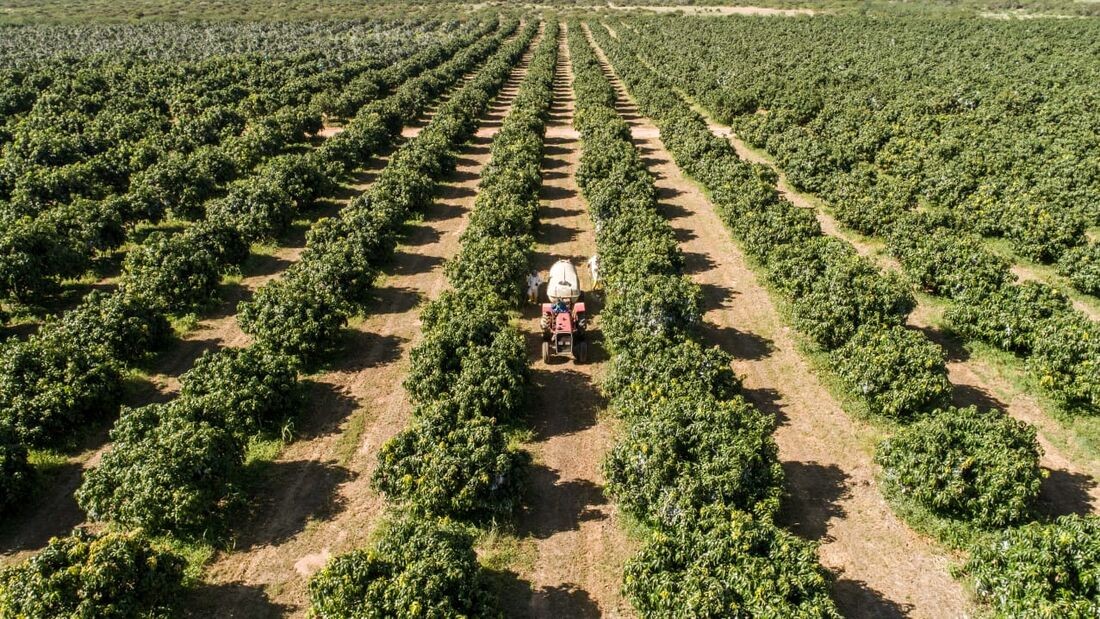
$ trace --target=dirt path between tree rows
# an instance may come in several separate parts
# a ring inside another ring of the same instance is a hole
[[[705,339],[735,356],[734,369],[744,379],[746,396],[764,411],[775,413],[780,423],[775,435],[786,477],[788,495],[782,516],[783,523],[800,536],[821,542],[819,553],[822,564],[839,575],[832,594],[847,617],[885,617],[907,615],[926,617],[956,617],[970,614],[972,607],[962,586],[949,575],[950,556],[929,540],[915,533],[894,515],[877,486],[870,449],[880,437],[874,426],[849,418],[799,352],[793,333],[783,322],[772,299],[758,279],[703,192],[679,170],[664,147],[652,122],[640,116],[619,79],[612,73],[604,55],[598,52],[609,77],[619,93],[619,111],[633,128],[634,139],[657,182],[660,203],[681,242],[689,275],[704,289]]]
[[[593,325],[589,332],[590,362],[578,365],[564,356],[543,364],[540,356],[541,338],[537,306],[525,306],[521,327],[526,335],[534,385],[529,422],[534,431],[534,441],[523,446],[533,454],[528,504],[518,523],[518,532],[532,559],[515,567],[521,587],[505,593],[507,615],[546,618],[620,617],[633,615],[620,592],[623,565],[633,549],[620,525],[617,508],[604,495],[601,462],[614,440],[617,423],[602,413],[605,404],[594,381],[607,358],[599,336],[599,297],[586,293],[585,300]],[[580,138],[572,126],[574,107],[571,66],[563,32],[555,78],[554,95],[542,168],[540,221],[533,263],[545,279],[550,266],[558,259],[569,259],[577,266],[583,290],[591,291],[590,273],[581,266],[596,250],[593,228],[574,178],[580,154]]]
[[[489,144],[511,105],[530,58],[528,51],[483,120],[475,138],[459,151],[456,171],[442,183],[436,201],[420,221],[412,223],[367,308],[367,317],[352,320],[342,352],[336,353],[330,370],[314,377],[308,407],[299,430],[300,439],[289,445],[264,471],[259,495],[265,497],[251,520],[242,525],[238,550],[220,555],[206,572],[210,583],[190,596],[193,615],[232,617],[303,616],[308,606],[306,586],[309,577],[333,556],[366,545],[386,502],[370,485],[379,446],[410,424],[411,407],[400,384],[408,371],[408,354],[421,337],[419,316],[423,303],[438,296],[448,284],[443,269],[446,259],[456,254],[474,199],[481,169],[489,160]]]

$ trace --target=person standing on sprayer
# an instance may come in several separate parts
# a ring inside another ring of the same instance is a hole
[[[537,270],[533,270],[527,277],[527,296],[530,303],[534,304],[538,302],[538,295],[539,287],[542,282],[540,274]]]

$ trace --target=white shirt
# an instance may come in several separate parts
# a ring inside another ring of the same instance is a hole
[[[588,267],[592,275],[594,281],[598,279],[598,255],[593,255],[587,262]]]
[[[539,274],[533,273],[527,277],[527,284],[529,289],[537,289],[541,282],[541,278]]]

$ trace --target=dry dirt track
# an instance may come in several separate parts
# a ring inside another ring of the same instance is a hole
[[[620,95],[620,111],[633,129],[634,139],[651,171],[656,175],[661,204],[682,243],[689,274],[704,289],[706,338],[735,356],[735,369],[744,379],[747,395],[759,408],[776,413],[780,425],[775,433],[790,495],[785,503],[784,524],[803,537],[820,541],[821,563],[839,574],[833,594],[844,615],[851,617],[887,617],[908,614],[921,617],[959,617],[972,610],[964,590],[949,574],[950,557],[930,541],[916,534],[895,516],[877,488],[869,447],[878,438],[875,428],[849,418],[810,368],[773,303],[701,190],[681,173],[661,143],[653,122],[640,117],[618,78],[608,72]]]
[[[352,322],[345,346],[330,370],[315,377],[308,409],[299,428],[302,438],[288,446],[266,472],[259,495],[267,497],[251,521],[243,524],[238,550],[220,556],[207,571],[208,585],[191,597],[193,615],[230,617],[303,616],[307,606],[306,581],[329,557],[365,545],[385,502],[369,485],[379,446],[409,424],[411,410],[400,382],[407,373],[407,354],[420,338],[420,304],[435,297],[448,285],[443,270],[445,260],[457,253],[459,238],[473,203],[480,171],[489,159],[489,144],[510,106],[530,58],[528,52],[485,117],[473,141],[460,150],[456,171],[442,184],[436,201],[421,221],[412,224],[368,307],[368,317]]]
[[[535,393],[529,419],[536,438],[524,447],[534,455],[527,508],[519,518],[518,532],[533,549],[531,564],[515,567],[524,585],[505,595],[509,616],[584,618],[600,616],[617,617],[632,614],[620,593],[622,566],[632,550],[618,522],[617,511],[604,495],[600,463],[613,442],[616,423],[600,415],[604,405],[593,379],[606,356],[600,345],[598,326],[599,299],[590,294],[585,298],[588,309],[594,316],[589,363],[578,365],[562,357],[545,364],[540,359],[541,338],[536,307],[525,308],[521,327],[527,335]],[[595,252],[594,232],[573,176],[580,156],[580,138],[572,128],[573,102],[571,67],[563,34],[555,79],[554,96],[543,159],[540,219],[534,264],[544,276],[557,259],[566,258],[579,266]],[[586,269],[578,268],[584,290],[591,290],[590,277]]]

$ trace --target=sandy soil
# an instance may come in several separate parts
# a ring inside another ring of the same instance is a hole
[[[775,413],[780,423],[775,435],[787,481],[788,498],[783,512],[783,523],[802,537],[820,542],[821,563],[838,574],[833,594],[844,615],[852,617],[914,616],[927,617],[963,616],[972,611],[966,593],[948,572],[951,557],[929,540],[915,533],[895,516],[878,490],[870,449],[879,436],[875,428],[847,416],[799,352],[791,330],[782,321],[773,302],[701,190],[681,173],[658,138],[636,140],[657,180],[662,207],[680,238],[691,277],[704,289],[706,338],[735,356],[734,368],[744,379],[747,397],[763,410]],[[612,79],[620,93],[620,111],[633,127],[652,126],[650,121],[639,116],[617,77]]]
[[[443,271],[445,260],[455,254],[473,202],[480,171],[490,158],[488,146],[514,98],[529,57],[515,71],[470,144],[460,150],[456,172],[441,185],[437,200],[421,221],[412,224],[368,307],[370,315],[351,324],[343,351],[337,354],[330,370],[314,377],[310,405],[299,431],[301,438],[287,447],[265,472],[259,495],[266,497],[249,523],[243,523],[237,550],[220,555],[206,573],[210,583],[191,596],[191,612],[198,617],[214,612],[231,617],[303,616],[308,604],[306,586],[308,578],[332,556],[366,545],[386,502],[369,486],[378,448],[410,423],[411,407],[400,384],[407,372],[408,354],[420,338],[419,313],[423,303],[439,295],[448,283]]]
[[[541,334],[536,306],[525,307],[521,326],[527,335],[534,385],[530,422],[536,438],[524,446],[534,455],[528,504],[516,527],[524,543],[533,547],[533,561],[516,567],[518,587],[505,593],[510,616],[565,617],[630,616],[632,612],[620,593],[622,566],[633,550],[618,522],[618,511],[603,494],[602,458],[613,443],[617,422],[601,414],[605,404],[593,381],[607,356],[600,346],[598,295],[586,294],[585,302],[594,324],[589,332],[590,363],[576,364],[566,358],[555,358],[547,365],[540,360]],[[579,267],[596,251],[593,230],[574,178],[580,152],[579,136],[571,128],[574,100],[567,46],[562,39],[551,117],[547,132],[540,200],[542,204],[534,263],[544,276],[556,259],[567,258]],[[586,268],[578,268],[584,290],[591,290],[590,276]]]

